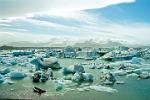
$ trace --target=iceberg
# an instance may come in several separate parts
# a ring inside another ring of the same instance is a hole
[[[53,72],[51,68],[48,68],[48,70],[46,74],[51,78],[53,78]]]
[[[40,82],[41,74],[41,72],[37,71],[37,73],[36,71],[32,77],[32,81],[36,83],[39,82]]]
[[[0,74],[0,83],[3,83],[4,81],[4,76]]]
[[[96,64],[94,63],[90,65],[89,68],[91,69],[95,69],[96,68]]]
[[[150,77],[150,73],[146,72],[142,72],[138,77],[138,78],[143,79],[149,79]]]
[[[116,76],[123,76],[127,75],[127,72],[124,70],[116,70],[118,71],[114,71],[113,74]]]
[[[58,80],[59,81],[55,81],[55,89],[56,91],[60,91],[64,89],[64,85],[66,85],[64,83]]]
[[[133,77],[137,78],[139,75],[135,73],[130,73],[132,74],[128,74],[127,77],[132,77],[135,78]]]
[[[37,71],[33,74],[32,79],[32,81],[36,83],[41,82],[46,82],[48,80],[53,78],[53,74],[52,69],[48,68],[48,70],[43,69],[39,71]]]
[[[104,73],[105,72],[101,73],[100,78],[101,79],[105,82],[102,83],[109,85],[113,85],[116,81],[116,79],[115,76],[111,73],[110,72],[106,73],[108,72]]]
[[[94,86],[90,86],[89,85],[90,89],[100,92],[98,91],[103,92],[114,93],[119,92],[117,90],[112,88],[99,85],[92,85]]]
[[[84,67],[80,64],[76,64],[78,65],[72,65],[68,67],[66,67],[63,69],[63,73],[66,74],[73,74],[77,72],[85,73],[83,72],[85,72]]]
[[[30,55],[34,53],[31,51],[15,51],[12,53],[14,57],[15,55],[16,57],[21,56]]]
[[[39,58],[33,59],[30,63],[35,65],[37,70],[42,69],[46,69],[50,68],[55,69],[60,69],[61,67],[59,63],[58,62],[57,58],[56,57],[53,57],[49,58]]]
[[[77,57],[75,58],[79,58],[89,60],[95,60],[97,57],[97,51],[95,50],[84,50],[82,51],[78,51],[77,53]]]
[[[26,77],[26,74],[24,72],[18,71],[15,71],[8,73],[11,79],[21,79]]]
[[[72,78],[72,81],[77,82],[82,82],[83,81],[88,82],[92,82],[94,80],[94,76],[90,73],[80,73],[78,72],[74,74]]]
[[[94,76],[90,73],[83,73],[83,80],[86,81],[93,81],[94,80]]]
[[[101,58],[108,61],[115,61],[118,60],[116,61],[120,60],[122,61],[123,60],[131,60],[132,58],[137,56],[137,52],[135,50],[125,49],[117,49],[119,48],[114,49],[114,50],[107,53]]]
[[[72,78],[72,81],[77,82],[78,82],[82,81],[83,77],[82,79],[82,73],[75,73]]]
[[[9,66],[16,65],[17,62],[16,62],[14,58],[10,57],[3,57],[0,62],[1,64]]]
[[[64,58],[71,58],[76,57],[76,52],[74,48],[70,46],[66,46],[68,47],[64,48],[63,52],[64,54]]]
[[[141,64],[142,59],[135,57],[133,57],[131,61],[131,64]]]
[[[6,74],[10,72],[10,69],[9,68],[5,68],[0,70],[0,74]]]

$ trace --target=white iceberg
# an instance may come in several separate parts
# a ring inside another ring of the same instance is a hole
[[[72,81],[76,82],[80,82],[82,80],[82,76],[81,73],[75,73],[72,78]]]
[[[53,57],[49,58],[37,58],[32,60],[31,63],[32,65],[33,63],[36,67],[38,71],[40,68],[45,69],[51,68],[54,69],[60,69],[61,67],[59,63],[58,62],[58,61],[56,57]]]
[[[92,82],[94,80],[94,76],[90,73],[75,73],[72,78],[73,81],[78,82],[82,82],[83,81],[88,82]]]
[[[104,92],[114,93],[119,92],[117,90],[109,87],[107,87],[100,85],[92,85],[94,86],[90,86],[89,85],[90,89],[97,91]]]
[[[116,76],[123,76],[127,75],[127,72],[124,70],[117,70],[112,73]]]
[[[132,77],[135,78],[133,77],[137,78],[139,75],[135,73],[130,73],[132,74],[128,74],[127,77]]]

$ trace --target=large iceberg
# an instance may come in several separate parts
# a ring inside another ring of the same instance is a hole
[[[61,67],[59,63],[58,62],[57,58],[56,57],[52,57],[50,58],[37,58],[32,60],[31,63],[35,65],[37,69],[37,70],[42,69],[46,69],[50,68],[55,69],[60,69]]]
[[[113,50],[104,55],[102,58],[109,61],[123,60],[131,60],[132,58],[137,56],[137,51],[133,49],[129,49],[125,48],[127,49],[122,48],[124,49],[117,48]]]

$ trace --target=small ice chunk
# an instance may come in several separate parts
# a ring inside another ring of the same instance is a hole
[[[5,68],[0,70],[0,74],[6,74],[10,72],[10,69],[9,68]]]
[[[83,80],[86,81],[93,81],[94,80],[94,76],[90,73],[83,73]]]
[[[131,61],[131,64],[141,64],[141,60],[142,61],[140,58],[134,57],[133,57]]]
[[[135,73],[130,73],[132,74],[128,74],[127,77],[136,77],[136,79],[139,75]]]
[[[4,76],[0,74],[0,83],[3,83],[4,81]]]
[[[72,78],[72,81],[79,82],[82,80],[82,76],[81,73],[75,73]]]
[[[127,72],[124,70],[116,70],[118,71],[114,71],[113,74],[116,76],[123,76],[127,75]]]
[[[124,81],[116,81],[116,84],[124,84]]]

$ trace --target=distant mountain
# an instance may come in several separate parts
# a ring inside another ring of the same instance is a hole
[[[74,43],[76,44],[72,45],[75,47],[109,47],[122,46],[123,44],[119,42],[108,41],[106,42],[98,42],[98,43],[91,40],[87,41]]]
[[[8,46],[2,46],[2,48],[6,48],[21,47],[65,47],[69,45],[69,46],[78,47],[87,47],[102,48],[108,48],[120,46],[135,47],[147,47],[147,46],[149,47],[150,45],[137,45],[139,44],[134,45],[132,44],[128,45],[123,42],[115,41],[107,40],[109,41],[100,41],[98,42],[92,39],[86,40],[74,41],[62,39],[52,39],[47,42],[35,42],[27,41],[13,42],[5,44],[6,45]]]
[[[45,43],[38,43],[27,41],[23,41],[19,42],[12,42],[7,44],[7,46],[20,47],[44,47],[45,45]]]
[[[7,46],[20,47],[63,47],[67,46],[67,42],[65,41],[61,41],[51,40],[48,42],[35,42],[27,41],[13,42],[6,44]]]
[[[7,46],[20,47],[65,47],[69,45],[71,46],[78,47],[109,47],[120,46],[124,45],[122,43],[114,41],[99,42],[95,42],[95,41],[91,39],[87,40],[78,41],[62,40],[53,39],[48,42],[41,42],[43,43],[39,42],[35,42],[25,41],[17,42],[13,42],[6,44]]]
[[[15,48],[12,46],[8,46],[4,45],[0,47],[0,50],[11,50]]]

